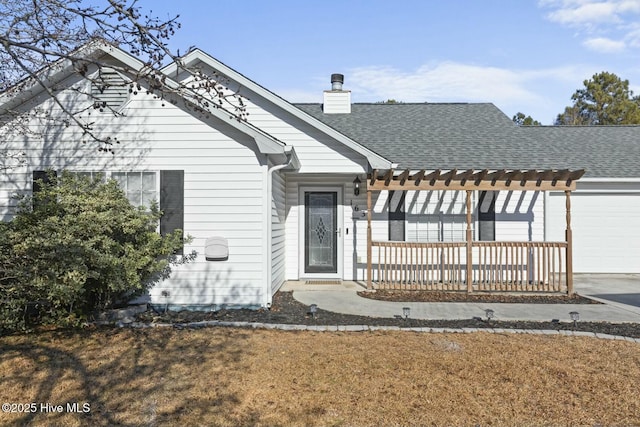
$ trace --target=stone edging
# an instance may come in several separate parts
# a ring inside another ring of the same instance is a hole
[[[289,324],[275,324],[252,322],[244,322],[236,321],[232,322],[216,320],[187,323],[151,323],[133,322],[129,323],[117,322],[117,327],[127,327],[139,329],[147,328],[168,327],[179,329],[213,327],[228,327],[293,331],[335,332],[340,331],[353,332],[376,331],[398,331],[432,333],[466,333],[483,332],[501,334],[520,334],[553,335],[574,336],[633,342],[640,344],[640,338],[635,338],[606,334],[582,331],[558,330],[544,330],[497,328],[446,328],[412,327],[404,328],[396,326],[343,325],[311,325]]]

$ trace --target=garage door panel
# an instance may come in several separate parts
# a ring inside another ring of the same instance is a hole
[[[638,221],[640,210],[640,193],[615,194],[574,192],[571,196],[571,215],[573,235],[574,272],[612,273],[640,273],[640,221]],[[565,205],[566,199],[564,193],[550,193],[548,198],[547,215],[547,240],[564,240],[565,222]]]

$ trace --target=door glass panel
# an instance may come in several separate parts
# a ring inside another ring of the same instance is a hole
[[[337,273],[337,192],[305,192],[306,229],[305,242],[305,271],[308,273]]]

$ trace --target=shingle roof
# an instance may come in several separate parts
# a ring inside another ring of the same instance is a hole
[[[535,159],[542,163],[555,164],[557,168],[583,168],[587,170],[586,177],[609,178],[640,178],[640,126],[540,126],[522,127],[521,131],[527,134],[532,144],[538,151]]]
[[[516,125],[494,105],[489,103],[468,104],[462,103],[438,104],[425,103],[421,104],[352,104],[351,114],[324,114],[320,104],[294,104],[300,109],[375,152],[404,168],[419,169],[503,169],[587,169],[586,177],[640,177],[640,126],[567,127],[545,126],[520,127]]]

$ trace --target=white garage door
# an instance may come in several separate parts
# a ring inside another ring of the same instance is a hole
[[[574,272],[605,273],[640,273],[640,193],[608,193],[604,192],[592,193],[576,191],[571,194],[571,223],[573,231],[573,258]],[[565,205],[566,199],[564,193],[549,193],[547,215],[548,234],[546,240],[564,240],[565,220]]]

